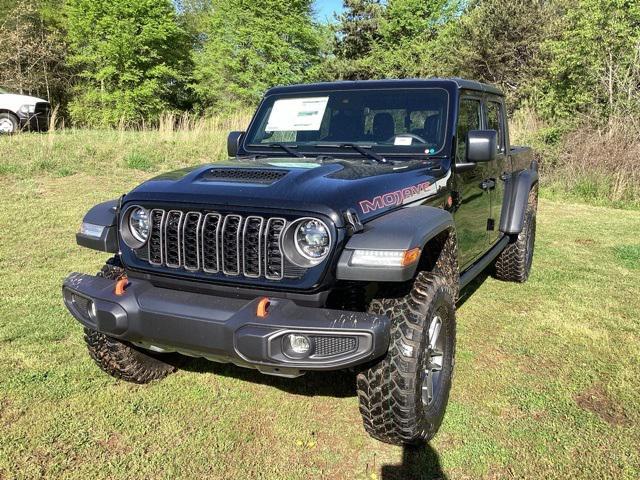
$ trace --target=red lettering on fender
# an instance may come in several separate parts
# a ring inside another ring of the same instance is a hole
[[[363,200],[359,202],[360,207],[363,213],[368,213],[385,207],[398,206],[426,191],[431,186],[431,182],[424,182],[419,184],[379,195],[370,200]]]

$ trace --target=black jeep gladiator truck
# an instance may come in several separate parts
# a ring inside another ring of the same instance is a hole
[[[397,445],[431,440],[441,424],[451,388],[455,348],[455,308],[462,289],[487,268],[501,280],[524,282],[530,273],[535,240],[538,169],[530,148],[510,146],[503,94],[492,86],[461,79],[432,79],[341,82],[279,87],[268,90],[246,132],[232,132],[227,141],[230,160],[162,174],[116,200],[96,205],[86,215],[76,239],[79,245],[114,255],[96,276],[72,273],[62,286],[65,305],[84,328],[89,354],[106,373],[137,384],[159,379],[174,371],[173,352],[255,368],[266,374],[295,377],[310,371],[353,369],[364,427],[375,438]]]

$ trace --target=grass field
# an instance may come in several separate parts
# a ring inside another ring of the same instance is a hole
[[[0,478],[124,478],[307,479],[312,478],[379,479],[434,478],[639,478],[640,467],[640,213],[543,199],[540,203],[537,248],[531,281],[521,286],[486,279],[458,310],[458,353],[452,396],[443,427],[430,446],[412,450],[394,447],[369,439],[361,426],[352,374],[310,375],[293,380],[266,377],[252,371],[195,360],[164,381],[145,386],[129,385],[106,376],[90,361],[83,344],[80,325],[68,315],[60,299],[60,283],[69,271],[95,272],[106,256],[76,247],[73,236],[86,209],[98,202],[119,196],[156,171],[217,158],[221,151],[223,134],[97,132],[24,136],[0,139],[0,409]]]

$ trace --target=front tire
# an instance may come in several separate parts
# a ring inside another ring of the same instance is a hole
[[[421,272],[416,278],[410,292],[401,298],[377,299],[372,302],[369,310],[374,313],[388,316],[391,320],[391,341],[387,355],[380,361],[357,375],[357,391],[365,429],[372,437],[391,444],[414,444],[430,440],[435,436],[442,422],[448,401],[453,372],[455,351],[455,292],[445,277],[433,273]]]
[[[0,113],[0,134],[11,134],[16,133],[19,129],[19,122],[18,118],[14,115],[10,113],[2,112],[4,113]]]
[[[176,370],[174,366],[164,362],[128,344],[107,336],[99,332],[86,328],[84,337],[90,356],[103,371],[116,378],[139,384],[143,384],[162,379]]]
[[[84,328],[84,337],[90,356],[103,371],[116,378],[139,384],[143,384],[162,379],[176,370],[175,366],[161,360],[151,353],[88,328]],[[124,271],[117,260],[111,258],[96,276],[117,280],[123,276]]]

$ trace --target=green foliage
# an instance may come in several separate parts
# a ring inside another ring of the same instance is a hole
[[[146,171],[151,171],[154,167],[155,163],[153,159],[146,155],[140,153],[136,151],[134,151],[127,154],[124,159],[125,164],[128,168]]]
[[[146,121],[154,121],[162,111],[175,107],[180,107],[184,100],[185,74],[188,68],[188,37],[178,24],[174,8],[170,0],[68,0],[66,9],[68,38],[71,54],[68,61],[78,71],[79,81],[75,87],[75,96],[69,107],[74,121],[86,125],[96,125],[139,124]]]
[[[338,24],[336,29],[335,52],[338,57],[352,60],[362,58],[370,53],[375,43],[379,41],[381,36],[379,31],[381,18],[384,10],[380,0],[344,0],[344,11],[337,18]]]
[[[538,84],[542,94],[538,107],[548,116],[569,118],[579,113],[592,114],[595,119],[608,119],[611,115],[640,114],[640,2],[627,0],[582,0],[575,2],[566,0],[559,2],[562,9],[548,40],[544,42],[544,52],[548,61],[546,74]]]
[[[308,72],[320,59],[321,37],[312,20],[311,0],[267,0],[260,2],[250,2],[246,0],[214,0],[205,31],[206,39],[203,50],[194,54],[195,63],[193,87],[203,107],[217,111],[235,108],[241,105],[255,104],[270,86],[295,83],[310,80]]]
[[[621,245],[614,248],[616,256],[621,263],[626,267],[630,269],[640,269],[640,244],[634,244],[630,245]]]

